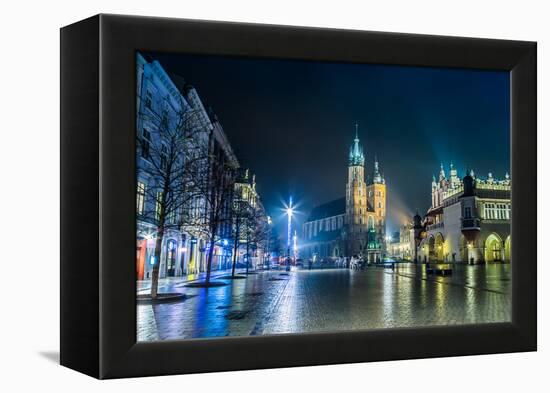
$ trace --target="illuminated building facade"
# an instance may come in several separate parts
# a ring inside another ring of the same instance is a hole
[[[159,173],[158,164],[163,161],[159,156],[159,150],[163,149],[167,144],[164,128],[168,129],[164,122],[170,123],[182,113],[197,113],[193,116],[194,142],[204,150],[208,149],[212,124],[195,90],[174,82],[174,77],[169,75],[157,61],[149,60],[137,53],[137,135],[138,139],[136,161],[137,182],[136,207],[137,229],[137,279],[150,279],[154,264],[159,263],[159,277],[178,276],[199,271],[205,260],[204,241],[173,225],[168,225],[164,232],[161,250],[160,261],[153,260],[156,244],[157,222],[159,211],[158,200],[154,197],[162,192],[155,179]],[[198,199],[193,203],[196,210],[205,208],[205,202]],[[184,152],[179,152],[179,161],[186,160]],[[172,214],[168,221],[175,217]]]
[[[256,180],[255,175],[251,174],[249,169],[240,169],[235,183],[235,187],[233,199],[232,235],[228,235],[232,240],[232,249],[231,253],[237,253],[237,261],[248,264],[250,268],[254,268],[264,261],[265,255],[268,251],[268,245],[270,226],[269,220],[256,188]]]
[[[437,261],[446,262],[479,263],[510,262],[511,239],[510,224],[511,202],[510,198],[511,182],[510,176],[506,173],[504,179],[498,180],[490,172],[485,179],[477,177],[472,170],[462,179],[458,177],[456,169],[451,164],[448,178],[442,165],[438,178],[432,177],[432,203],[424,218],[424,229],[420,235],[420,240],[417,252],[419,262]]]
[[[160,211],[158,195],[163,192],[157,179],[163,175],[163,167],[169,159],[170,136],[184,129],[188,135],[179,135],[185,142],[176,153],[177,157],[173,161],[176,167],[183,162],[194,162],[193,167],[199,174],[196,178],[197,183],[209,178],[214,164],[238,169],[239,163],[216,115],[210,110],[206,110],[196,90],[179,76],[167,73],[158,61],[148,59],[137,53],[137,136],[136,167],[137,181],[136,204],[136,268],[138,280],[151,279],[154,264],[159,264],[159,278],[175,277],[207,271],[208,238],[204,233],[204,221],[209,215],[209,207],[204,193],[195,195],[167,214],[159,261],[154,260]],[[233,228],[232,224],[233,204],[231,196],[224,203],[216,238],[222,240],[215,242],[211,270],[225,268],[231,259]],[[177,190],[179,179],[174,175],[172,189]],[[171,124],[184,119],[185,127]],[[261,206],[256,192],[254,205]],[[182,163],[179,168],[183,171],[184,167]]]
[[[386,200],[387,196],[385,179],[380,172],[378,161],[375,157],[373,174],[370,180],[365,179],[365,156],[358,137],[356,124],[356,135],[350,148],[348,164],[348,177],[346,187],[345,196],[314,208],[303,226],[304,256],[309,258],[334,259],[340,257],[360,257],[371,262],[379,262],[385,253],[386,212]]]
[[[415,230],[413,222],[408,222],[403,224],[400,228],[398,233],[398,237],[390,240],[387,244],[387,255],[397,260],[408,261],[413,261],[415,256],[414,254],[415,246]]]

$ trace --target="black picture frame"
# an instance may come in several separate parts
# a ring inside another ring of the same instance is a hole
[[[529,42],[280,26],[112,15],[98,15],[61,29],[61,364],[97,378],[110,378],[359,362],[528,351],[537,349],[536,247],[536,42]],[[512,189],[512,319],[510,323],[371,330],[327,333],[183,340],[164,342],[136,343],[135,214],[135,50],[163,52],[338,61],[346,62],[505,70],[511,73],[511,166],[514,182]]]

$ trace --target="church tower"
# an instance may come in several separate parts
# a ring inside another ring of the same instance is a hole
[[[376,260],[380,258],[385,251],[386,223],[387,208],[386,200],[387,196],[385,179],[384,178],[380,171],[378,159],[375,156],[374,167],[374,171],[371,183],[367,185],[367,193],[368,197],[367,202],[370,208],[369,219],[371,224],[369,228],[369,253],[376,254],[372,257]]]
[[[346,217],[348,245],[347,255],[356,255],[360,254],[366,245],[367,215],[367,194],[364,169],[365,160],[362,146],[359,145],[358,130],[358,123],[355,126],[355,138],[349,152],[348,175],[348,179],[346,189]]]

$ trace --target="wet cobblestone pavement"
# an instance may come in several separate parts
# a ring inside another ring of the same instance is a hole
[[[394,270],[371,266],[363,271],[343,269],[311,270],[299,270],[288,273],[277,271],[258,272],[240,280],[223,280],[229,285],[209,288],[189,288],[179,279],[163,280],[160,286],[162,292],[184,292],[189,298],[181,302],[161,304],[141,304],[137,305],[138,341],[208,337],[239,336],[382,328],[498,322],[511,321],[511,284],[510,265],[456,266],[452,276],[445,277],[426,275],[424,266],[402,264]],[[147,290],[145,285],[139,285],[140,293]]]

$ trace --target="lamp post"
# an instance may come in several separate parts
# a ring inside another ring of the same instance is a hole
[[[298,253],[297,236],[297,232],[298,231],[294,230],[293,241],[293,256],[295,264],[298,257]]]
[[[272,221],[271,216],[267,216],[268,231],[267,238],[267,269],[270,270],[271,254],[272,245],[271,247],[272,226]]]
[[[286,270],[290,272],[290,253],[292,237],[292,219],[293,211],[292,200],[292,196],[290,196],[289,199],[289,203],[287,209],[286,207],[287,221],[287,263]]]

